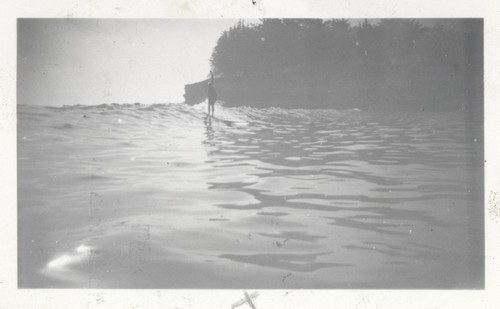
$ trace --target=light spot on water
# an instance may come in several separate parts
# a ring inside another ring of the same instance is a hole
[[[71,262],[72,258],[68,255],[64,255],[55,259],[48,263],[47,267],[50,268],[61,268],[65,266]]]
[[[83,245],[81,245],[75,249],[76,252],[81,253],[86,253],[90,252],[91,248],[91,247]]]
[[[78,264],[82,262],[87,259],[90,255],[92,247],[88,246],[82,244],[75,249],[73,253],[64,254],[54,259],[47,264],[47,269],[54,271],[66,270],[70,265],[74,264]]]
[[[299,161],[302,159],[299,157],[286,157],[285,160],[294,161]]]

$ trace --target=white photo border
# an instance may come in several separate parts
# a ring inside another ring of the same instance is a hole
[[[145,1],[121,0],[95,0],[89,1],[67,0],[31,1],[25,0],[3,0],[0,13],[0,217],[0,308],[230,308],[231,304],[244,297],[242,290],[132,290],[62,289],[18,289],[17,278],[17,193],[16,92],[16,26],[18,18],[274,18],[397,18],[484,18],[485,108],[485,185],[486,274],[484,290],[261,290],[255,304],[257,308],[469,308],[500,308],[500,265],[499,261],[500,219],[500,162],[500,104],[496,104],[500,97],[500,2],[493,0],[457,0],[453,1],[401,0],[244,0],[153,0]]]

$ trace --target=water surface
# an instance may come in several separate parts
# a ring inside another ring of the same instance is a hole
[[[464,113],[381,113],[360,111],[259,109],[217,107],[215,118],[206,118],[205,106],[165,105],[113,105],[58,107],[18,106],[18,270],[20,287],[125,288],[482,288],[484,284],[483,145],[481,122]]]

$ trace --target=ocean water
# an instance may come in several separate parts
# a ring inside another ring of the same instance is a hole
[[[263,109],[216,107],[216,118],[207,117],[205,104],[192,107],[180,104],[113,105],[49,107],[18,106],[18,282],[21,288],[265,288],[277,289],[322,288],[381,288],[386,289],[417,288],[483,288],[484,282],[483,137],[482,122],[464,113],[381,113],[360,111]]]

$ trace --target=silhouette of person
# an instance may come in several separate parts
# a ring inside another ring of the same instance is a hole
[[[210,115],[210,112],[213,116],[214,114],[214,107],[215,103],[217,100],[217,94],[214,85],[213,78],[213,74],[214,73],[210,72],[211,76],[211,79],[209,83],[208,84],[207,94],[208,100],[208,115]]]

